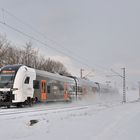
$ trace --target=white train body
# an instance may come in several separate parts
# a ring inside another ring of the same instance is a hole
[[[33,86],[33,80],[37,79],[36,78],[36,74],[34,69],[24,66],[21,66],[18,70],[14,81],[13,88],[14,89],[16,89],[13,92],[14,97],[15,97],[13,101],[13,103],[22,102],[24,102],[27,98],[28,97],[32,98],[33,96],[34,91]]]
[[[84,95],[91,94],[95,94],[100,89],[99,84],[86,80],[74,77],[68,77],[44,71],[38,70],[22,65],[7,65],[9,66],[2,67],[0,71],[0,106],[5,106],[10,107],[10,105],[16,105],[18,106],[22,104],[30,104],[36,101],[61,101],[59,100],[67,101],[71,100],[74,98],[84,97]]]
[[[13,103],[18,103],[25,102],[26,99],[27,101],[27,97],[32,99],[34,91],[33,86],[33,80],[37,79],[36,78],[36,75],[35,70],[26,66],[18,65],[14,65],[12,66],[6,66],[1,69],[0,76],[0,105],[11,105]]]

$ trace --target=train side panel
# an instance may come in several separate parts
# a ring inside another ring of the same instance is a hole
[[[39,101],[63,101],[67,99],[68,100],[70,100],[70,90],[69,90],[72,85],[76,86],[75,85],[75,81],[71,78],[70,78],[56,74],[51,73],[38,70],[36,70],[36,75],[37,73],[36,80],[34,82],[34,98],[35,98]],[[45,89],[46,95],[46,100],[43,100],[41,94],[42,94],[41,92],[42,88],[42,84],[41,81],[44,80],[46,81]],[[68,97],[68,98],[66,97],[67,95]]]
[[[13,88],[18,90],[13,91],[13,94],[15,98],[12,102],[15,103],[21,102],[25,102],[27,99],[28,98],[33,98],[34,90],[33,86],[33,82],[36,78],[35,70],[25,66],[22,66],[18,71],[16,75],[13,87]]]

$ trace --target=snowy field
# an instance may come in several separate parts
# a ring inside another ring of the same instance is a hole
[[[40,140],[38,139],[46,140],[44,139],[51,140],[86,140],[84,139],[91,140],[140,140],[140,102],[136,99],[138,99],[138,91],[129,91],[127,94],[127,103],[123,104],[122,101],[122,96],[113,96],[110,98],[100,97],[102,98],[96,98],[96,100],[88,99],[81,101],[77,101],[70,103],[51,103],[35,105],[31,108],[27,107],[23,108],[9,108],[11,109],[1,108],[0,111],[0,140]],[[35,122],[33,125],[30,120],[34,120]]]

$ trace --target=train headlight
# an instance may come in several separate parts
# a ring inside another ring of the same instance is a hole
[[[11,89],[11,91],[15,91],[19,89],[18,88],[15,88]]]

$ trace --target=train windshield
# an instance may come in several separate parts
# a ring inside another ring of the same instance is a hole
[[[13,86],[14,81],[15,77],[15,73],[17,73],[13,70],[4,70],[0,72],[0,88],[12,88]]]

